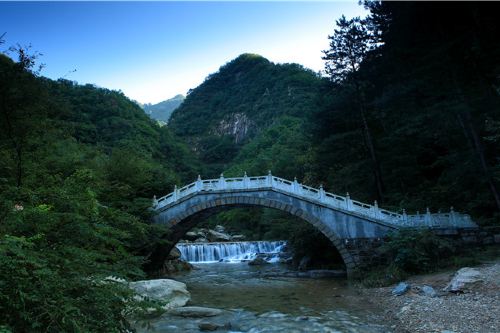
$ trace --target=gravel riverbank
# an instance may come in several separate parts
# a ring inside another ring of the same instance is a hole
[[[480,273],[480,281],[465,287],[463,291],[454,293],[442,290],[454,276],[455,271],[410,277],[406,282],[410,285],[410,289],[400,297],[392,294],[393,287],[366,289],[365,291],[369,299],[384,309],[383,315],[386,322],[390,324],[392,330],[396,333],[421,333],[425,332],[456,333],[495,333],[500,332],[500,260],[474,268]],[[438,294],[434,297],[424,295],[421,290],[424,285],[432,287]]]

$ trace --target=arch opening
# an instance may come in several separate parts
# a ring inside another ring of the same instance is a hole
[[[289,237],[296,246],[304,245],[304,250],[311,243],[312,252],[316,251],[320,255],[311,262],[312,267],[326,268],[325,262],[330,261],[350,272],[355,268],[354,261],[342,240],[337,237],[333,231],[326,228],[323,223],[311,214],[278,201],[269,199],[252,199],[248,197],[241,197],[233,196],[226,199],[217,199],[204,201],[200,204],[193,205],[171,219],[171,231],[170,238],[172,248],[189,231],[197,226],[216,221],[216,215],[228,217],[227,212],[234,211],[249,215],[261,210],[261,214],[275,215],[276,219],[290,219],[288,226],[298,227],[294,230],[297,234],[295,238]],[[299,251],[297,257],[307,255],[306,251]]]

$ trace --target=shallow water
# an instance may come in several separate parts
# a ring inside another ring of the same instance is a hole
[[[196,265],[197,269],[189,273],[175,276],[175,279],[186,283],[192,296],[190,305],[212,307],[227,310],[223,315],[209,318],[183,318],[166,315],[151,322],[151,329],[146,332],[199,332],[198,325],[201,321],[226,325],[217,332],[350,332],[364,333],[373,332],[390,332],[380,323],[376,314],[381,312],[375,305],[359,295],[355,288],[349,286],[346,279],[310,279],[275,277],[287,269],[282,265],[276,264],[261,266],[250,266],[245,263],[216,263]]]

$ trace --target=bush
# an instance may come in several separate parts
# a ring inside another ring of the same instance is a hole
[[[438,237],[430,230],[419,230],[407,229],[397,231],[389,235],[387,239],[379,250],[381,257],[385,258],[386,264],[391,265],[400,270],[410,273],[415,273],[426,272],[440,266],[443,260],[448,258],[455,254],[457,250],[452,241]]]

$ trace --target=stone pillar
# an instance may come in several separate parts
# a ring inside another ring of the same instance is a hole
[[[154,195],[153,198],[153,208],[157,207],[158,205],[158,201],[156,197],[156,195]]]
[[[219,183],[219,188],[220,190],[224,190],[226,188],[226,184],[225,179],[223,175],[223,173],[220,174]]]
[[[375,199],[374,204],[372,207],[372,213],[374,218],[379,219],[380,217],[380,213],[377,200],[376,201]]]
[[[299,185],[296,177],[294,177],[293,188],[293,193],[295,194],[299,194]]]
[[[178,197],[178,192],[177,185],[174,185],[173,200],[174,202],[177,201]]]
[[[352,202],[350,198],[349,192],[347,192],[346,195],[346,210],[351,211],[352,211],[353,207]]]
[[[273,177],[270,169],[268,172],[267,179],[267,183],[269,187],[273,187]]]
[[[319,193],[319,200],[320,202],[324,202],[325,200],[325,192],[323,188],[323,186],[324,185],[320,184]]]
[[[426,225],[430,227],[432,226],[432,218],[429,208],[427,206],[426,210],[426,213],[424,219]]]
[[[196,189],[196,191],[202,191],[203,189],[203,184],[201,178],[201,177],[199,174],[198,176],[195,187]]]
[[[244,173],[243,182],[244,188],[247,189],[249,188],[249,181],[246,171]]]

